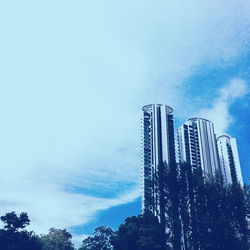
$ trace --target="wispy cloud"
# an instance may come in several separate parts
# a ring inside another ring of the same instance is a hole
[[[141,194],[139,188],[128,191],[124,194],[123,192],[115,198],[98,198],[93,196],[85,195],[82,193],[70,193],[65,191],[62,186],[57,185],[50,182],[39,182],[36,180],[29,180],[25,179],[15,180],[15,182],[11,182],[10,180],[6,180],[3,184],[8,185],[8,189],[1,189],[0,193],[1,201],[1,212],[4,213],[9,211],[10,207],[18,212],[27,211],[31,217],[32,222],[30,228],[40,233],[46,233],[48,229],[48,226],[52,226],[60,228],[67,228],[70,226],[74,226],[83,224],[89,221],[94,215],[98,211],[107,209],[111,207],[121,205],[127,203],[136,198]]]
[[[214,123],[216,132],[219,136],[227,132],[227,130],[233,121],[234,121],[232,116],[230,113],[230,108],[233,103],[237,100],[245,96],[249,93],[249,88],[247,82],[242,79],[238,78],[234,78],[236,79],[231,79],[227,84],[220,89],[219,90],[219,96],[214,100],[211,108],[204,109],[200,111],[198,115],[202,117],[204,117],[210,120]]]

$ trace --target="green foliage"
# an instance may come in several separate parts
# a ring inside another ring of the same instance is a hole
[[[29,232],[25,230],[20,229],[24,229],[27,224],[28,226],[30,221],[26,213],[22,213],[18,217],[15,212],[10,212],[12,213],[8,213],[4,216],[1,216],[1,219],[4,224],[4,229],[0,229],[0,244],[1,250],[41,250],[41,244],[38,237],[33,232]]]
[[[159,225],[158,219],[149,212],[145,212],[145,214],[137,216],[128,217],[125,221],[125,223],[120,225],[118,229],[117,234],[113,242],[114,250],[161,250],[165,249],[164,238],[163,231],[160,224]]]
[[[249,201],[247,197],[247,192],[243,190],[239,184],[235,183],[227,186],[223,185],[219,173],[215,177],[211,178],[203,177],[201,169],[192,169],[191,164],[181,164],[179,170],[180,202],[180,213],[182,225],[183,241],[186,250],[196,250],[200,249],[209,250],[220,249],[245,250],[249,249],[249,233],[247,221],[248,215],[248,207]]]
[[[247,221],[249,221],[250,223],[250,185],[245,185],[244,188],[244,194],[246,202],[246,207]],[[249,226],[250,228],[250,225]]]
[[[32,232],[23,231],[21,232],[13,232],[2,230],[0,230],[0,242],[1,250],[41,250],[41,244],[38,237]]]
[[[169,166],[165,164],[164,169],[165,169],[163,179],[164,187],[163,191],[164,193],[164,204],[165,210],[164,208],[165,219],[164,223],[166,228],[167,228],[168,234],[166,238],[166,244],[170,246],[175,250],[180,250],[181,248],[181,232],[180,209],[180,187],[178,184],[178,174],[176,164],[170,164]]]
[[[15,212],[9,212],[11,213],[6,213],[6,215],[5,216],[1,216],[0,218],[5,225],[4,226],[4,227],[6,230],[15,232],[26,227],[28,224],[29,226],[30,221],[28,217],[27,213],[21,213],[18,218]]]
[[[115,237],[115,235],[114,231],[110,228],[106,226],[101,226],[96,228],[94,233],[93,236],[91,236],[85,239],[80,249],[78,250],[112,250],[113,248],[112,242]]]
[[[40,240],[42,244],[42,250],[74,250],[73,244],[71,240],[72,239],[72,235],[64,229],[64,230],[52,228],[48,231],[50,232],[46,235],[42,235],[40,238]]]

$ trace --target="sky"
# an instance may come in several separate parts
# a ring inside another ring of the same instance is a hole
[[[250,129],[249,125],[250,41],[250,0],[213,0],[209,1],[183,0],[114,1],[80,0],[68,1],[62,0],[24,1],[12,0],[0,2],[0,112],[1,116],[0,131],[0,215],[12,211],[27,212],[31,220],[29,228],[40,234],[46,234],[50,227],[67,228],[74,236],[74,241],[79,243],[87,235],[92,233],[95,227],[105,224],[115,229],[128,216],[140,214],[140,177],[141,106],[151,103],[164,103],[174,108],[175,127],[177,127],[191,117],[201,116],[214,122],[216,134],[220,135],[225,133],[237,138],[239,152],[244,182],[249,183],[250,171],[249,141]]]

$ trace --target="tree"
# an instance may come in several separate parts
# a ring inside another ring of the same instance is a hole
[[[250,228],[250,186],[249,184],[244,186],[244,191],[246,206],[247,219],[248,223],[248,228]]]
[[[0,218],[4,224],[4,229],[0,229],[0,242],[1,250],[41,250],[41,244],[39,240],[38,236],[35,235],[34,232],[29,232],[25,230],[23,230],[28,224],[29,226],[30,221],[27,214],[25,213],[21,213],[18,217],[15,212],[10,212],[12,213],[8,213],[4,216],[1,216]]]
[[[248,214],[248,204],[247,189],[243,189],[239,183],[233,183],[229,188],[229,193],[230,205],[229,207],[232,212],[232,216],[234,220],[234,227],[238,244],[241,244],[241,249],[248,249],[247,244],[248,246],[249,238],[249,231],[248,224],[247,220],[249,219]]]
[[[113,242],[114,250],[162,250],[166,248],[164,241],[164,236],[162,232],[161,226],[157,218],[150,212],[146,211],[143,215],[128,217],[125,221],[125,223],[120,225],[117,232]]]
[[[64,230],[52,228],[48,231],[50,232],[46,235],[42,235],[40,238],[42,245],[42,250],[74,250],[73,244],[71,240],[72,239],[72,235],[64,229]]]
[[[166,243],[171,246],[174,250],[180,250],[181,248],[181,231],[180,208],[180,187],[178,181],[178,172],[177,165],[174,161],[173,163],[168,165],[164,163],[164,171],[163,180],[164,186],[163,190],[164,194],[164,205],[165,209],[164,213],[166,218],[165,224],[165,228],[164,232],[168,230],[168,238]]]
[[[189,250],[188,242],[190,238],[191,232],[191,225],[190,208],[189,195],[187,174],[188,170],[187,169],[189,166],[186,164],[181,164],[179,167],[179,172],[178,181],[179,189],[180,209],[181,224],[182,232],[182,236],[184,249]]]
[[[204,249],[205,250],[224,249],[245,250],[249,249],[248,243],[249,241],[249,231],[247,222],[247,218],[249,218],[249,202],[247,198],[249,194],[247,187],[245,187],[245,192],[239,184],[235,183],[231,185],[223,185],[221,178],[220,173],[216,173],[216,175],[211,177],[205,177],[201,169],[192,167],[189,163],[185,163],[179,165],[179,174],[177,178],[179,185],[180,209],[180,213],[182,229],[183,243],[186,250]],[[173,248],[175,247],[173,242]]]
[[[84,240],[82,245],[79,250],[112,250],[113,248],[112,241],[113,241],[115,237],[115,233],[110,227],[104,226],[100,226],[95,229],[94,235],[89,237]]]
[[[206,206],[207,216],[209,219],[207,222],[207,229],[206,236],[204,239],[204,244],[208,250],[217,249],[231,249],[236,249],[235,234],[233,227],[231,225],[232,215],[231,217],[231,212],[228,206],[229,202],[228,197],[228,191],[226,187],[224,187],[218,178],[211,178],[206,181],[206,189],[205,187],[206,195]]]
[[[5,225],[4,226],[5,229],[9,231],[15,232],[26,227],[28,224],[29,226],[30,221],[28,217],[27,213],[21,213],[18,218],[15,212],[9,212],[11,213],[6,213],[6,215],[5,216],[1,216],[0,218]]]

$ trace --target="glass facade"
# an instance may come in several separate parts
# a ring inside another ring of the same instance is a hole
[[[236,142],[236,140],[227,136],[220,136],[216,141],[216,136],[214,130],[214,126],[212,122],[203,118],[192,118],[187,121],[174,132],[173,108],[160,104],[151,104],[143,107],[142,130],[142,184],[143,188],[142,203],[142,211],[148,210],[158,217],[160,222],[165,226],[165,203],[163,191],[164,185],[163,175],[166,169],[172,166],[171,164],[188,162],[192,166],[192,170],[196,169],[201,169],[204,177],[213,177],[219,173],[225,183],[239,182],[243,184]]]
[[[162,176],[165,167],[175,161],[174,132],[173,111],[171,107],[160,104],[151,104],[143,107],[143,121],[142,132],[143,154],[143,165],[142,169],[143,183],[143,194],[142,205],[143,211],[149,210],[158,217],[160,221],[164,221],[164,205]]]
[[[225,185],[239,182],[243,186],[243,182],[241,170],[238,153],[236,142],[236,138],[230,138],[230,137],[226,135],[222,135],[217,138],[217,142],[218,152],[220,164],[221,172],[223,181]]]
[[[205,176],[214,176],[217,170],[219,172],[218,152],[217,154],[216,137],[214,131],[214,127],[212,123],[208,120],[201,118],[191,118],[180,127],[177,130],[177,142],[178,148],[177,152],[178,156],[178,162],[187,162],[191,164],[193,168],[201,168]]]

